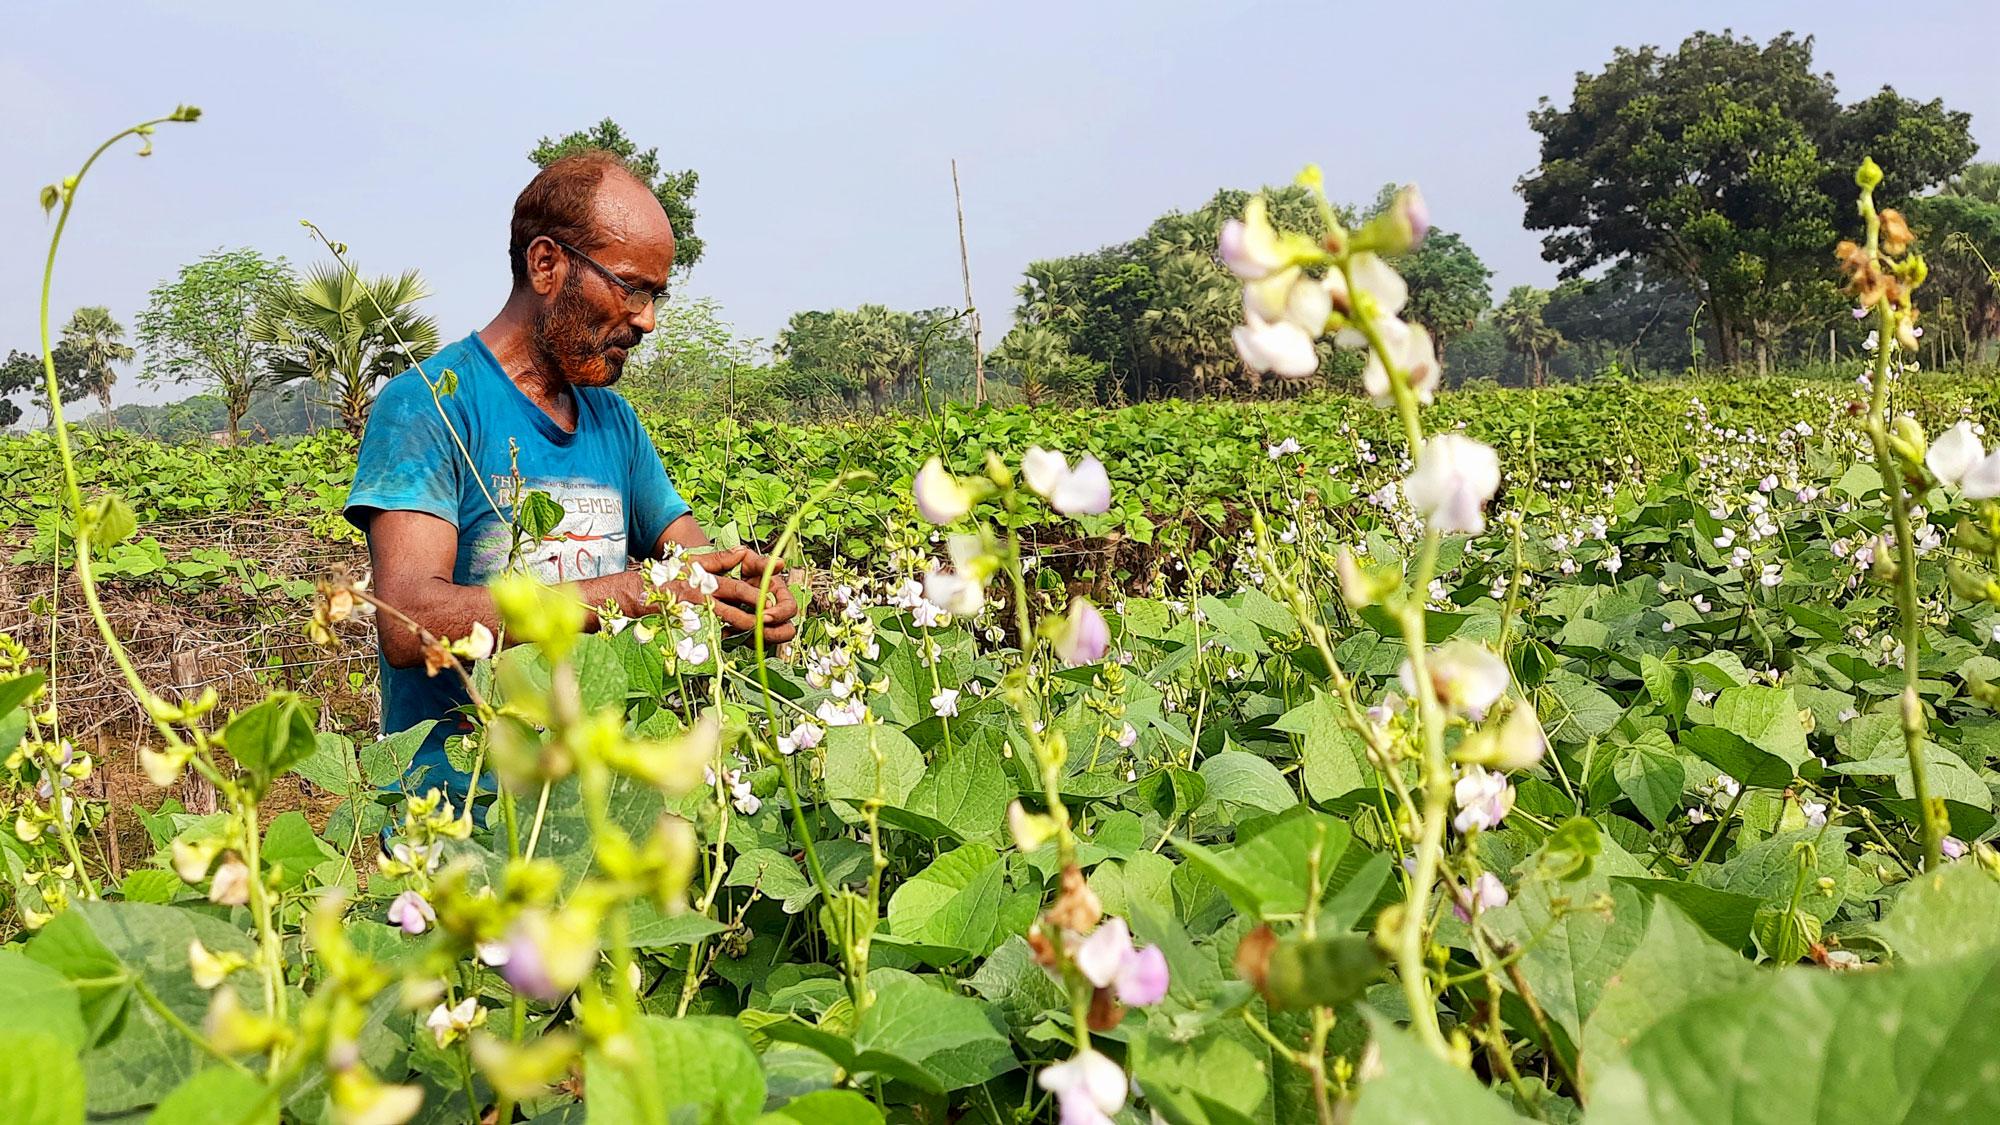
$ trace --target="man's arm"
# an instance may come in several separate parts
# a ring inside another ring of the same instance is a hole
[[[452,639],[466,637],[477,622],[498,633],[501,626],[490,594],[484,586],[463,586],[452,581],[457,549],[457,530],[450,522],[419,511],[382,511],[370,518],[367,530],[376,597],[435,636]],[[726,627],[747,632],[754,624],[752,612],[757,596],[756,584],[722,574],[743,564],[750,552],[739,549],[693,556],[691,560],[717,576],[714,612]],[[576,583],[581,598],[592,607],[612,602],[627,616],[646,613],[644,576],[639,571],[629,570]],[[391,667],[413,667],[423,663],[421,638],[394,614],[386,614],[378,622],[383,651]],[[792,608],[780,617],[777,582],[766,610],[766,639],[775,643],[791,637],[790,616],[796,612],[787,589],[784,602]],[[691,516],[683,516],[667,529],[654,549],[658,555],[669,541],[703,547],[709,542]],[[708,600],[681,582],[669,587],[680,599],[697,602]],[[586,628],[594,630],[600,625],[594,612],[588,616]]]

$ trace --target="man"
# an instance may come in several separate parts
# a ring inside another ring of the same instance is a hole
[[[692,548],[710,544],[630,406],[612,389],[632,348],[652,329],[676,250],[671,224],[652,192],[610,153],[588,151],[554,162],[534,178],[515,201],[510,234],[511,294],[490,325],[385,383],[370,416],[345,514],[368,538],[377,598],[440,639],[466,638],[478,623],[498,632],[497,614],[486,584],[504,569],[515,549],[512,515],[518,498],[543,490],[564,508],[560,525],[539,541],[520,544],[519,563],[546,582],[568,582],[589,607],[613,603],[627,616],[645,613],[645,582],[631,560],[660,557],[674,544]],[[408,783],[464,798],[469,778],[449,764],[443,747],[448,734],[468,727],[451,713],[468,702],[457,676],[426,676],[420,637],[395,614],[378,614],[384,734],[439,719],[413,761]],[[759,578],[784,564],[738,548],[690,556],[697,565],[719,577],[711,599],[680,583],[670,589],[685,601],[710,601],[724,627],[739,632],[753,628]],[[792,637],[797,607],[785,582],[774,582],[765,610],[765,639],[773,644]]]

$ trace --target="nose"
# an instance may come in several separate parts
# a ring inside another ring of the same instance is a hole
[[[657,302],[648,302],[641,310],[632,316],[631,320],[642,335],[651,333],[656,327],[657,314],[656,310]]]

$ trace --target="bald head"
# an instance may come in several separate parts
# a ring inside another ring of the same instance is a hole
[[[592,149],[572,154],[551,163],[532,179],[516,199],[511,223],[509,253],[513,283],[517,289],[529,284],[529,249],[536,239],[544,237],[591,254],[615,248],[652,266],[664,255],[654,287],[663,286],[673,260],[674,236],[668,217],[648,187],[612,152]]]

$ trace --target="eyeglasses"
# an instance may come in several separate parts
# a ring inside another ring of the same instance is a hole
[[[559,247],[590,265],[609,281],[624,292],[626,310],[632,314],[637,314],[657,305],[667,294],[667,289],[652,290],[627,282],[607,267],[582,251],[562,241],[550,239]]]

